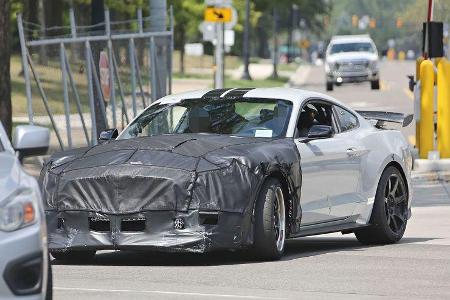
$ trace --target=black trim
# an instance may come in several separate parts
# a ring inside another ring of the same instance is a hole
[[[41,291],[43,276],[43,252],[41,251],[36,253],[30,254],[19,258],[8,263],[5,269],[3,276],[6,283],[14,295],[21,296],[39,294]]]
[[[299,233],[294,235],[290,236],[290,238],[294,238],[308,236],[318,235],[336,232],[343,231],[347,231],[355,229],[363,228],[369,226],[364,224],[362,225],[354,222],[333,224],[333,222],[329,222],[332,223],[328,226],[321,227],[317,227],[305,229],[305,228],[301,229]]]
[[[341,105],[335,104],[334,103],[333,110],[336,115],[335,118],[339,125],[339,133],[344,133],[352,131],[357,129],[360,128],[360,124],[359,119],[357,116],[346,108]],[[336,107],[338,107],[343,110],[347,112],[353,116],[356,120],[356,126],[350,129],[346,130],[342,130],[341,124],[341,120],[337,111]]]
[[[224,96],[224,98],[231,99],[235,99],[243,97],[247,92],[254,89],[255,88],[237,88],[232,90]]]

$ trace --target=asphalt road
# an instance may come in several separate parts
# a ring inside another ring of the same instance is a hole
[[[405,236],[399,244],[369,247],[360,245],[352,235],[335,234],[291,240],[287,244],[287,253],[280,262],[262,262],[254,261],[240,254],[218,253],[203,255],[118,252],[105,252],[98,254],[93,262],[82,265],[54,265],[55,299],[267,299],[411,299],[415,298],[450,299],[450,184],[442,178],[430,178],[416,177],[414,181],[413,217],[409,222]],[[371,91],[368,83],[338,87],[331,95],[359,109],[380,109],[405,112],[413,112],[411,95],[405,90],[407,83],[406,75],[414,72],[414,63],[383,63],[382,68],[382,87],[380,91]],[[304,88],[324,91],[324,76],[320,68],[312,67]],[[407,137],[414,135],[413,128],[405,131]]]

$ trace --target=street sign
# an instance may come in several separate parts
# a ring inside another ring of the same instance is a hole
[[[224,23],[231,22],[232,20],[232,9],[229,7],[208,7],[205,9],[204,16],[204,20],[208,22],[215,22]]]
[[[185,44],[184,48],[185,50],[185,54],[189,56],[201,56],[205,53],[204,52],[203,44],[199,43],[187,43],[189,44]]]

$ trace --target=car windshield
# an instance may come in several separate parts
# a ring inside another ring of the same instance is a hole
[[[331,54],[339,53],[344,52],[369,52],[373,53],[375,52],[373,47],[371,43],[367,42],[358,42],[356,43],[341,43],[333,44],[330,51]]]
[[[159,104],[151,106],[147,109],[125,129],[118,139],[127,139],[137,137],[167,134],[198,133],[206,133],[232,135],[246,137],[281,137],[285,135],[292,110],[292,103],[286,100],[266,99],[245,99],[241,98],[230,100],[192,99],[182,101],[176,104]]]

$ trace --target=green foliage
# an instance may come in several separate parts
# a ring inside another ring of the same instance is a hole
[[[396,19],[401,16],[403,12],[411,6],[412,0],[358,0],[335,0],[333,3],[333,9],[331,13],[331,23],[327,30],[328,37],[337,34],[354,34],[369,33],[374,40],[380,50],[386,49],[388,39],[396,39],[398,45],[410,43],[407,36],[411,34],[408,30],[409,20],[405,20],[405,25],[400,28],[396,28]],[[353,14],[360,18],[366,15],[376,20],[376,27],[363,30],[352,26],[351,20]],[[422,0],[416,0],[419,2],[427,2]]]

